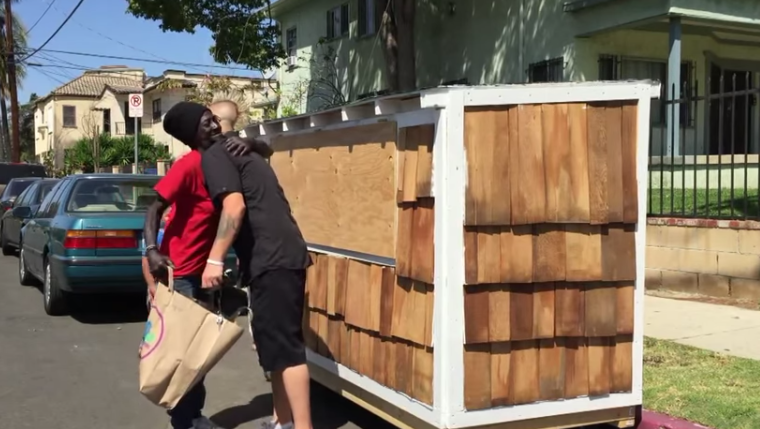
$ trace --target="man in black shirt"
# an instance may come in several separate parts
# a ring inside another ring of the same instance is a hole
[[[261,155],[233,157],[222,144],[211,144],[202,154],[202,165],[209,195],[221,212],[217,235],[202,278],[203,287],[215,287],[222,283],[224,257],[232,245],[238,257],[243,285],[250,285],[253,316],[253,332],[263,370],[271,372],[274,404],[278,421],[271,426],[277,428],[312,429],[309,396],[309,376],[306,360],[302,326],[305,285],[305,271],[311,263],[304,240],[273,170]]]

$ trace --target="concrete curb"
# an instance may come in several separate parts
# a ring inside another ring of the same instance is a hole
[[[643,410],[641,422],[637,429],[713,429],[706,426],[669,416],[664,414]]]

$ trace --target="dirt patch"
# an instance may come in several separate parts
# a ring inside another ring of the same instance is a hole
[[[647,295],[664,298],[680,300],[713,304],[731,306],[751,310],[760,311],[760,306],[757,302],[749,300],[744,300],[732,298],[724,298],[704,296],[664,290],[647,290]]]

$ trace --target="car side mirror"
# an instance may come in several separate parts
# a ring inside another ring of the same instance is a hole
[[[26,206],[20,206],[12,209],[12,215],[17,218],[25,219],[31,217],[32,213],[31,208]]]

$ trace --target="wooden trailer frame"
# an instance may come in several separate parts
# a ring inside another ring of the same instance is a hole
[[[265,141],[278,136],[340,129],[389,121],[396,122],[398,128],[431,124],[436,127],[432,158],[433,166],[432,195],[436,198],[434,236],[435,248],[434,281],[435,287],[432,340],[434,347],[432,407],[374,381],[340,364],[308,351],[309,363],[315,380],[399,427],[522,429],[560,428],[607,422],[622,427],[632,426],[642,403],[643,351],[643,311],[645,267],[647,178],[650,106],[651,99],[659,96],[659,85],[646,81],[569,83],[468,87],[444,87],[362,101],[326,111],[268,121],[258,127],[259,136]],[[465,216],[465,191],[467,179],[467,159],[464,142],[464,113],[466,107],[555,103],[585,103],[634,100],[638,109],[636,125],[637,190],[639,205],[635,236],[636,267],[633,348],[633,388],[631,393],[616,393],[594,398],[585,397],[472,411],[466,411],[464,404],[464,300],[462,289],[465,282],[463,223]],[[382,265],[394,265],[393,259],[354,255],[337,251],[343,255]],[[320,253],[335,251],[314,245],[310,250]]]

